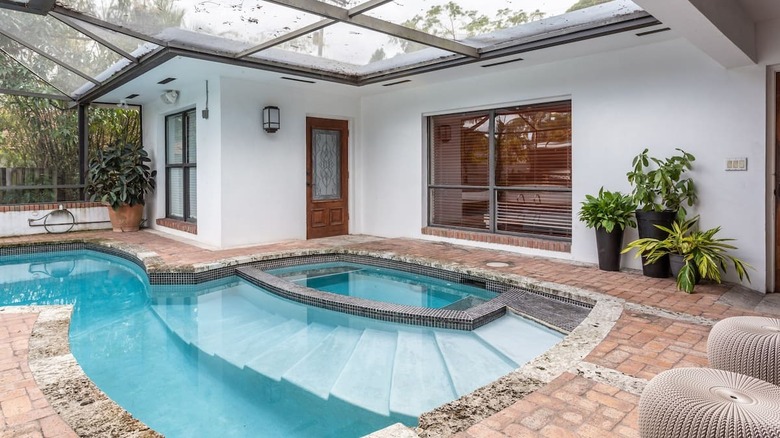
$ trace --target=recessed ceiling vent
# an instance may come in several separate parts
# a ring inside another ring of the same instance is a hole
[[[135,98],[139,96],[139,94],[135,93],[129,95],[124,99],[131,99]]]
[[[169,77],[158,82],[158,84],[162,85],[167,84],[177,79],[176,78],[170,77]]]
[[[289,77],[281,77],[281,79],[298,82],[306,83],[311,84],[315,84],[316,82],[314,81],[302,79]]]
[[[488,64],[480,65],[484,68],[497,66],[511,63],[516,62],[522,61],[525,59],[521,58],[516,58],[516,59],[500,61]]]
[[[640,37],[654,34],[669,31],[672,29],[668,27],[663,28],[655,29],[643,32],[635,33],[637,34],[635,35]]]
[[[408,80],[403,80],[390,83],[381,85],[384,87],[392,86],[404,83],[411,82],[411,80],[410,80],[406,79]]]

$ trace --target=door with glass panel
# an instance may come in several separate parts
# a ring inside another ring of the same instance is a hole
[[[307,238],[310,239],[348,234],[348,126],[347,121],[316,118],[309,117],[307,123]]]

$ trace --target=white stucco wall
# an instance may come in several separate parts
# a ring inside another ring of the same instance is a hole
[[[355,138],[355,119],[359,114],[359,100],[349,94],[334,94],[318,91],[317,86],[293,84],[289,85],[277,79],[267,82],[258,82],[241,79],[221,78],[222,210],[222,246],[236,246],[292,239],[306,239],[306,116],[312,116],[348,120],[350,124],[350,139]],[[261,109],[269,104],[280,107],[281,129],[272,135],[262,130]],[[350,140],[350,152],[356,149]],[[353,201],[350,210],[355,210]],[[355,157],[351,154],[351,163]]]
[[[44,219],[46,215],[54,211],[50,209],[41,209],[28,211],[14,211],[0,212],[0,237],[40,234],[47,233],[46,227],[29,226],[29,220],[37,220],[32,224],[43,225],[45,220],[49,224],[70,223],[70,218],[61,213],[53,213],[48,220]],[[95,223],[73,225],[72,231],[97,230],[111,228],[106,207],[100,206],[98,207],[68,208],[76,223],[83,222],[97,222]],[[68,227],[53,225],[48,228],[53,232],[64,232]]]
[[[144,144],[149,150],[154,165],[158,172],[157,179],[157,189],[146,211],[152,227],[177,236],[197,241],[207,246],[222,247],[222,204],[221,193],[222,189],[221,168],[222,149],[220,145],[221,127],[221,112],[218,104],[220,100],[220,78],[216,76],[206,76],[190,83],[176,84],[174,88],[181,92],[177,103],[169,106],[158,99],[144,106]],[[156,218],[164,218],[166,214],[165,157],[165,119],[167,115],[178,113],[196,108],[197,176],[197,216],[198,234],[192,234],[158,226],[154,223]],[[201,112],[205,105],[205,80],[209,80],[209,119],[202,119]]]
[[[365,97],[362,101],[361,131],[362,159],[358,164],[358,182],[362,187],[360,232],[384,236],[406,236],[428,238],[420,233],[425,221],[423,115],[546,100],[570,98],[573,106],[573,200],[575,215],[586,193],[595,193],[600,186],[627,192],[631,189],[625,177],[634,156],[647,146],[653,156],[666,157],[679,147],[696,155],[694,177],[699,189],[700,203],[693,213],[700,213],[702,227],[723,226],[722,237],[736,237],[737,255],[753,265],[751,289],[766,290],[766,79],[765,66],[726,70],[682,39],[676,40],[527,68],[513,68],[450,81],[390,90],[386,93]],[[547,253],[543,254],[595,263],[597,259],[593,232],[574,219],[571,254]],[[748,172],[724,172],[726,157],[748,157]],[[638,268],[639,262],[625,256],[623,265]],[[511,248],[517,252],[536,254],[540,252],[521,248]],[[625,234],[628,241],[637,237],[634,229]]]

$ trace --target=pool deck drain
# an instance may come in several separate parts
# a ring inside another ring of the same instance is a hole
[[[185,273],[203,269],[204,265],[219,267],[263,258],[272,253],[295,251],[303,252],[348,246],[352,251],[385,252],[402,258],[436,260],[441,267],[453,266],[469,271],[491,260],[511,259],[517,262],[506,268],[494,268],[496,277],[506,274],[526,277],[539,284],[551,281],[581,290],[597,298],[617,298],[616,302],[626,301],[616,322],[608,328],[598,321],[592,329],[603,329],[608,333],[585,357],[559,374],[543,365],[535,370],[545,383],[502,409],[484,398],[479,405],[487,407],[483,412],[463,417],[463,421],[450,425],[447,433],[438,433],[434,426],[451,422],[451,417],[440,416],[436,423],[428,413],[420,420],[428,426],[417,430],[423,436],[455,436],[459,438],[474,438],[488,436],[638,436],[636,407],[643,382],[659,372],[673,367],[706,365],[706,338],[712,322],[728,316],[760,314],[774,317],[780,313],[775,295],[764,296],[729,285],[699,285],[693,296],[677,292],[672,279],[648,279],[631,272],[606,273],[589,266],[495,251],[410,239],[383,239],[355,236],[345,239],[293,242],[234,250],[212,251],[192,246],[148,232],[116,234],[108,232],[89,232],[57,236],[27,236],[23,238],[0,239],[0,245],[26,245],[30,242],[92,242],[143,256],[146,267],[175,268]],[[41,417],[31,412],[46,412],[48,404],[38,397],[28,407],[12,397],[15,385],[26,385],[23,374],[4,367],[0,374],[0,424],[4,436],[73,436],[72,431],[48,428],[52,417]],[[8,340],[0,363],[24,363],[23,342],[15,338],[13,343]],[[18,332],[12,318],[3,317],[16,310],[0,309],[0,347],[5,333]],[[91,421],[86,411],[76,409],[81,413],[74,419],[59,415],[74,425]],[[57,348],[42,337],[42,345]],[[508,387],[518,389],[517,381]]]

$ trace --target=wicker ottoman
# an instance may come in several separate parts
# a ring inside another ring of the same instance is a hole
[[[780,319],[762,317],[746,316],[727,318],[716,323],[710,332],[707,344],[707,352],[710,365],[715,368],[731,371],[755,377],[776,385],[780,385]]]
[[[639,424],[640,436],[645,438],[780,438],[780,387],[776,386],[755,378],[727,371],[704,368],[680,368],[665,371],[654,377],[648,384],[640,397],[639,408]]]

